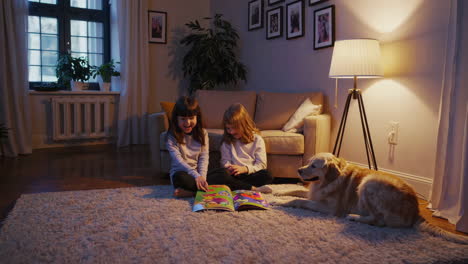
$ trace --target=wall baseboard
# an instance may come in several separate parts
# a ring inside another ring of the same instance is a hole
[[[88,140],[74,140],[55,142],[50,139],[51,138],[44,134],[32,134],[32,150],[36,149],[53,148],[61,147],[82,146],[94,145],[111,144],[116,144],[116,138],[108,138]]]
[[[418,194],[419,197],[424,199],[427,200],[429,199],[429,195],[433,181],[432,179],[424,177],[396,171],[380,168],[379,167],[379,171],[381,171],[393,174],[401,178],[411,185],[415,190]],[[350,163],[358,166],[367,168],[369,166],[368,165],[355,162],[347,161]]]

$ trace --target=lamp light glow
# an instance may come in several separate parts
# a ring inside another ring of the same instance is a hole
[[[379,42],[374,39],[351,39],[347,40],[335,41],[331,64],[329,75],[330,78],[354,78],[355,76],[359,78],[377,78],[383,76],[383,68],[381,64],[381,55]]]

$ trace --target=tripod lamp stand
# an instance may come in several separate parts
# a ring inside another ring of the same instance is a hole
[[[347,120],[351,98],[358,101],[361,125],[362,127],[367,159],[369,168],[378,170],[377,164],[373,147],[366,114],[360,88],[357,90],[357,78],[378,78],[383,76],[383,70],[380,63],[380,49],[379,42],[374,39],[351,39],[347,40],[335,41],[330,70],[329,75],[330,78],[354,78],[354,85],[352,89],[349,89],[334,147],[333,154],[339,157]]]

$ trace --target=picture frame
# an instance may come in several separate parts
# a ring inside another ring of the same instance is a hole
[[[335,5],[331,5],[314,11],[314,48],[315,50],[334,46],[335,38]]]
[[[284,0],[268,0],[268,4],[269,6],[278,4],[279,3],[284,2]]]
[[[264,27],[263,26],[263,13],[264,11],[263,0],[253,0],[248,3],[248,30],[250,31]]]
[[[305,25],[304,20],[304,2],[301,0],[300,0],[287,4],[286,13],[286,39],[292,39],[304,36],[305,29],[304,28]]]
[[[275,38],[282,37],[283,33],[283,7],[281,6],[276,8],[271,9],[266,12],[266,39],[271,39]]]
[[[149,42],[152,43],[166,44],[167,42],[167,13],[162,11],[155,11],[149,10],[148,13],[148,34]]]
[[[309,0],[309,6],[311,6],[323,3],[324,2],[329,1],[327,0]]]

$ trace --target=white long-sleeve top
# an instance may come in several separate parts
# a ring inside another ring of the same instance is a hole
[[[171,180],[174,173],[178,171],[185,171],[190,175],[195,178],[201,176],[206,178],[207,174],[209,159],[209,144],[208,133],[204,130],[203,130],[205,141],[205,145],[203,145],[192,137],[192,135],[184,135],[184,144],[179,144],[175,138],[168,133],[166,145],[171,157],[171,165],[170,174]]]
[[[248,169],[248,175],[267,168],[267,161],[265,143],[263,139],[260,135],[256,134],[255,133],[253,142],[245,144],[238,140],[236,140],[231,144],[223,142],[220,149],[221,153],[221,166],[226,167],[232,165],[246,166]]]

